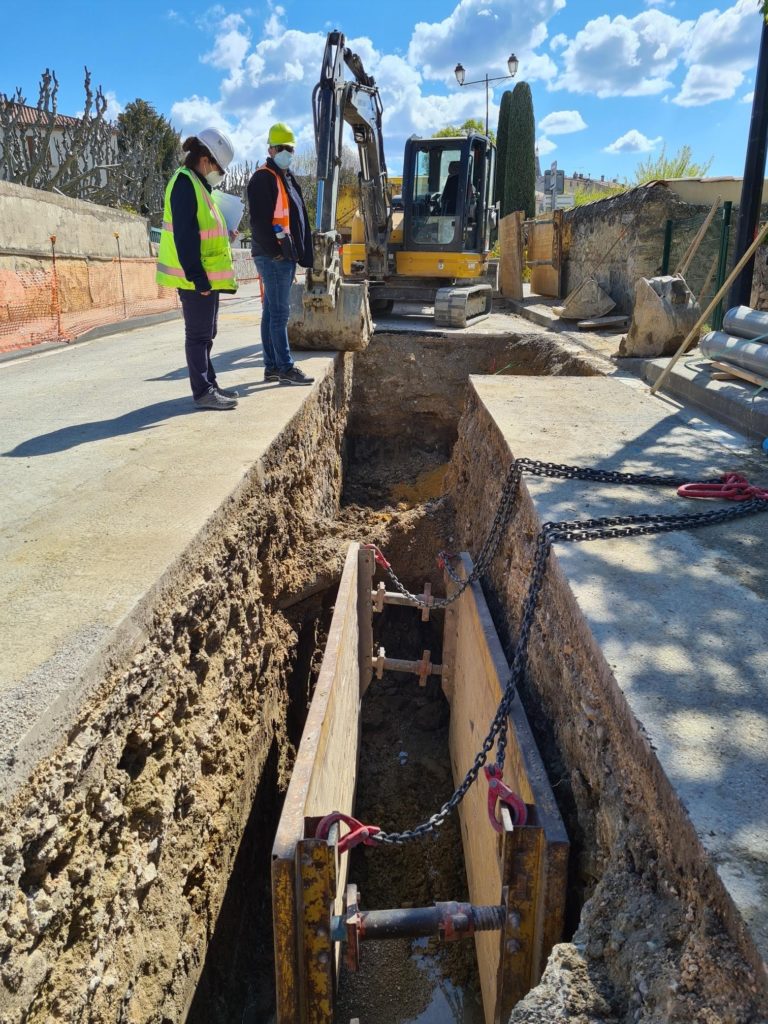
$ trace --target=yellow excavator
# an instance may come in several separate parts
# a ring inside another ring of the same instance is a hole
[[[488,278],[491,235],[497,223],[498,209],[494,202],[495,148],[484,135],[424,139],[411,136],[405,146],[401,203],[393,212],[384,154],[381,98],[374,79],[366,74],[360,57],[346,48],[343,34],[335,30],[327,35],[320,79],[312,94],[317,162],[317,226],[313,234],[313,266],[293,285],[288,330],[292,346],[308,349],[362,350],[368,345],[373,329],[373,318],[390,313],[395,302],[433,306],[436,326],[464,327],[490,315],[493,288]],[[359,214],[352,227],[352,241],[340,248],[336,224],[343,132],[349,124],[359,153]],[[353,75],[345,80],[344,65]]]

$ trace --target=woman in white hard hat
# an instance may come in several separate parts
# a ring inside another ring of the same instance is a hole
[[[210,355],[217,328],[219,293],[237,291],[228,229],[223,216],[212,197],[212,188],[220,183],[235,153],[231,141],[216,128],[207,128],[185,140],[181,149],[187,154],[183,164],[175,173],[166,188],[164,211],[156,278],[162,286],[178,288],[185,324],[185,350],[193,398],[199,408],[221,410],[234,408],[237,404],[237,393],[219,388]]]

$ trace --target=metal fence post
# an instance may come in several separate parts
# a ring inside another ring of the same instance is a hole
[[[52,314],[56,317],[57,335],[57,341],[61,339],[61,310],[59,298],[58,287],[55,244],[56,242],[56,234],[51,234],[50,238],[52,257]]]
[[[119,272],[121,288],[124,316],[127,320],[127,309],[124,284],[119,237],[119,232],[114,232],[114,236],[117,244],[118,258]]]
[[[661,272],[662,277],[668,275],[669,269],[671,246],[672,238],[673,222],[671,219],[667,219],[665,227]]]
[[[726,278],[728,257],[730,225],[732,208],[732,201],[725,201],[723,208],[718,267],[715,288],[715,294],[720,290]],[[724,316],[723,305],[722,298],[713,311],[712,326],[714,330],[721,330]]]

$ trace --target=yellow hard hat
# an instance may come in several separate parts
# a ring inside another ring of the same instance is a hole
[[[295,136],[291,129],[284,123],[279,122],[272,125],[269,130],[268,139],[269,146],[286,145],[295,145]]]

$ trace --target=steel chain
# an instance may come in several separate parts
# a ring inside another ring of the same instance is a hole
[[[495,742],[497,747],[496,764],[503,770],[506,750],[508,717],[527,663],[528,646],[551,545],[557,542],[583,542],[593,540],[650,535],[717,524],[768,510],[768,501],[757,498],[733,505],[690,514],[663,514],[645,513],[544,523],[537,537],[530,579],[522,609],[520,628],[503,694],[487,735],[472,765],[450,798],[430,818],[411,829],[392,833],[380,832],[370,840],[376,844],[393,845],[402,844],[436,831],[461,802],[483,767]],[[576,467],[521,458],[514,461],[506,477],[500,502],[489,533],[471,573],[463,579],[450,569],[446,560],[446,571],[459,587],[458,592],[444,599],[434,599],[432,607],[446,607],[486,572],[494,556],[511,516],[523,471],[540,476],[601,482],[678,487],[686,481],[671,477],[645,474],[632,474]],[[387,571],[400,593],[423,605],[424,601],[404,588],[391,568]]]

